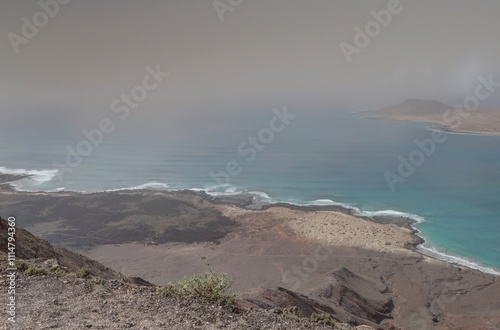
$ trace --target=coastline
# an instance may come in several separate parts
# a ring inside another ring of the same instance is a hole
[[[380,329],[410,328],[417,318],[423,325],[434,326],[436,321],[445,328],[488,329],[490,320],[500,320],[500,312],[497,307],[500,290],[500,277],[427,256],[417,249],[422,241],[409,222],[398,221],[398,217],[357,217],[355,209],[338,205],[306,206],[287,204],[263,204],[253,195],[212,196],[202,191],[188,191],[129,190],[90,193],[58,192],[17,192],[5,185],[0,185],[0,208],[5,215],[14,215],[19,226],[57,246],[75,251],[129,277],[138,277],[160,286],[176,280],[213,270],[229,274],[233,280],[232,287],[253,308],[286,308],[279,302],[284,293],[291,299],[324,306],[344,322],[370,324]],[[355,307],[360,296],[363,304],[372,305],[384,314],[367,314]],[[333,289],[335,300],[324,299],[324,292]],[[344,298],[354,299],[355,305],[343,305]],[[381,309],[373,304],[373,297],[388,309]]]
[[[485,136],[495,136],[500,137],[500,132],[483,130],[475,130],[455,129],[445,124],[438,120],[434,120],[427,118],[402,117],[394,116],[385,116],[368,116],[363,118],[370,120],[393,121],[409,122],[420,123],[425,123],[429,124],[440,125],[436,127],[432,127],[429,129],[434,129],[440,131],[448,133],[459,134],[476,135]]]
[[[496,136],[500,137],[500,133],[496,132],[485,132],[475,131],[459,130],[451,128],[448,126],[437,123],[431,122],[428,124],[437,124],[440,126],[434,127],[429,127],[430,130],[435,130],[451,134],[471,135],[482,136]]]
[[[30,175],[22,175],[0,174],[0,193],[16,194],[39,195],[49,197],[58,197],[65,196],[77,197],[96,194],[111,194],[128,195],[137,194],[141,195],[154,194],[160,194],[166,196],[197,197],[215,205],[226,206],[233,206],[250,211],[258,211],[263,212],[275,209],[282,209],[308,213],[327,212],[337,213],[372,223],[384,226],[389,229],[394,226],[407,230],[411,237],[404,245],[405,249],[418,253],[423,256],[445,262],[457,267],[467,267],[488,274],[500,276],[500,271],[488,266],[483,265],[478,262],[462,257],[447,254],[425,246],[425,239],[415,225],[424,220],[418,220],[408,214],[392,211],[397,214],[382,214],[386,211],[368,212],[375,214],[370,216],[356,208],[330,201],[322,205],[306,204],[296,204],[284,202],[264,202],[258,199],[259,196],[250,193],[220,194],[213,195],[200,189],[189,190],[191,189],[171,190],[167,191],[150,189],[118,189],[111,191],[93,192],[89,193],[68,191],[60,191],[48,192],[44,191],[32,192],[17,191],[12,182],[30,177]],[[301,234],[313,239],[321,236],[316,233],[305,234],[305,230],[298,230]],[[369,237],[363,238],[368,241]],[[308,226],[304,223],[303,227]]]
[[[405,249],[436,260],[447,263],[455,267],[466,267],[489,275],[500,276],[500,270],[490,266],[484,265],[477,261],[469,259],[465,257],[457,256],[438,251],[435,247],[428,247],[424,245],[426,242],[425,237],[421,236],[421,232],[414,226],[423,220],[417,220],[409,216],[381,215],[370,216],[362,215],[364,213],[355,208],[339,205],[298,205],[290,203],[280,202],[263,205],[259,205],[260,209],[247,204],[234,202],[234,197],[230,199],[233,201],[228,201],[223,198],[215,197],[214,201],[216,203],[236,206],[251,210],[265,211],[277,208],[284,208],[290,210],[309,212],[336,212],[373,223],[387,226],[393,225],[408,230],[412,238],[404,246]],[[318,234],[311,234],[311,238],[318,238]],[[204,195],[210,198],[214,198],[208,194],[204,193]]]

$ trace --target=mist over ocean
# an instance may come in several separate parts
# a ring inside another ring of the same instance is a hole
[[[435,152],[425,160],[405,182],[397,183],[393,193],[389,188],[383,173],[388,170],[396,173],[400,155],[406,158],[416,147],[414,139],[424,140],[432,136],[427,124],[378,121],[363,119],[358,113],[318,111],[313,114],[289,106],[288,111],[297,115],[283,131],[276,132],[264,149],[255,152],[255,159],[248,161],[251,152],[244,154],[238,151],[238,146],[263,129],[269,127],[272,111],[227,116],[192,129],[176,130],[175,134],[167,129],[162,134],[147,128],[131,131],[123,127],[117,127],[116,131],[104,136],[103,142],[70,173],[65,173],[61,181],[51,166],[55,162],[64,163],[68,146],[74,148],[84,136],[71,131],[59,129],[20,133],[15,140],[0,140],[0,172],[21,173],[20,169],[30,170],[34,177],[16,183],[16,189],[35,191],[69,191],[90,192],[128,188],[171,189],[203,189],[210,193],[254,192],[258,197],[271,202],[281,201],[302,204],[319,204],[340,203],[355,207],[364,212],[371,212],[391,210],[416,215],[425,220],[416,226],[427,242],[425,246],[438,252],[467,259],[486,267],[500,269],[500,137],[459,134],[446,134],[448,140],[436,146]],[[238,161],[242,172],[232,176],[226,184],[217,183],[209,174],[225,170],[228,162]]]

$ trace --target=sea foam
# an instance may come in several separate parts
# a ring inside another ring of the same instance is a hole
[[[356,215],[370,217],[382,216],[383,217],[394,217],[409,218],[416,221],[418,223],[424,222],[426,220],[422,217],[414,214],[408,213],[392,210],[370,211],[362,211],[358,210],[355,214]]]
[[[4,167],[0,167],[0,174],[17,175],[28,175],[34,182],[41,183],[51,181],[55,177],[58,172],[58,169],[44,170],[38,170],[16,169],[11,169]]]
[[[486,273],[494,275],[500,275],[500,271],[498,271],[492,268],[481,265],[475,262],[462,257],[455,256],[441,251],[438,251],[435,247],[427,246],[425,244],[417,246],[423,253],[444,261],[454,264],[460,265]]]
[[[146,190],[150,190],[165,191],[169,190],[170,186],[168,184],[154,181],[146,183],[140,185],[129,187],[119,188],[115,189],[111,189],[100,191],[103,192],[114,192],[125,191]]]

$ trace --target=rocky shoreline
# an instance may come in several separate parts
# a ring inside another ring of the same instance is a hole
[[[12,191],[8,188],[0,191],[0,208],[3,214],[16,214],[20,226],[58,246],[67,247],[130,277],[140,277],[156,285],[164,285],[171,281],[212,270],[228,273],[233,279],[233,286],[248,307],[271,310],[295,306],[304,314],[326,313],[343,323],[363,324],[382,329],[415,329],[436,328],[491,329],[500,325],[498,302],[500,283],[498,277],[450,264],[424,255],[414,248],[422,241],[415,233],[410,219],[356,217],[351,210],[335,206],[299,206],[284,204],[262,205],[256,209],[251,196],[227,196],[215,198],[201,192],[124,191],[83,194],[65,192],[51,193],[26,193]]]

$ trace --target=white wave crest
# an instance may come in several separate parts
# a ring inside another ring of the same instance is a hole
[[[229,184],[223,184],[217,185],[209,186],[205,188],[188,188],[188,190],[198,192],[203,192],[209,195],[214,197],[223,196],[233,196],[246,194],[253,195],[258,198],[262,201],[267,202],[272,202],[273,199],[265,192],[257,191],[238,190],[238,188]],[[173,190],[178,190],[177,188]]]
[[[33,180],[38,183],[42,183],[51,181],[55,177],[58,172],[58,169],[44,170],[38,170],[16,169],[11,169],[4,167],[0,167],[0,174],[17,175],[28,175]]]
[[[167,184],[153,181],[154,182],[150,182],[136,186],[114,189],[105,190],[102,192],[114,192],[124,191],[145,190],[154,190],[165,191],[169,189],[171,187]]]
[[[350,205],[338,202],[328,199],[318,199],[308,204],[308,205],[321,206],[338,206],[346,209],[353,210],[358,210],[358,209]]]
[[[229,184],[221,184],[219,185],[214,185],[203,188],[189,188],[187,189],[192,191],[199,192],[204,192],[209,195],[214,196],[225,196],[236,195],[241,194],[241,192],[237,190],[237,188]]]
[[[284,200],[282,202],[287,204],[304,207],[313,206],[336,206],[357,212],[359,212],[359,209],[353,206],[328,199],[318,199],[311,202],[303,203],[293,202]]]
[[[447,130],[439,127],[431,126],[427,126],[429,127],[425,127],[426,130],[439,132],[441,133],[453,135],[461,135],[480,136],[485,136],[486,134],[477,133],[469,132],[459,132]]]
[[[460,265],[486,273],[499,276],[500,272],[494,269],[489,267],[483,266],[477,263],[467,259],[463,257],[454,256],[438,250],[436,248],[423,245],[417,247],[422,250],[422,253],[430,255],[438,259],[454,264]]]
[[[408,213],[392,210],[370,211],[362,211],[358,210],[355,215],[370,217],[382,216],[391,217],[398,217],[409,218],[416,221],[418,223],[424,222],[426,220],[422,217],[414,214]]]
[[[263,201],[270,202],[273,200],[267,193],[259,191],[249,191],[248,194],[254,195],[260,198],[262,202]]]

